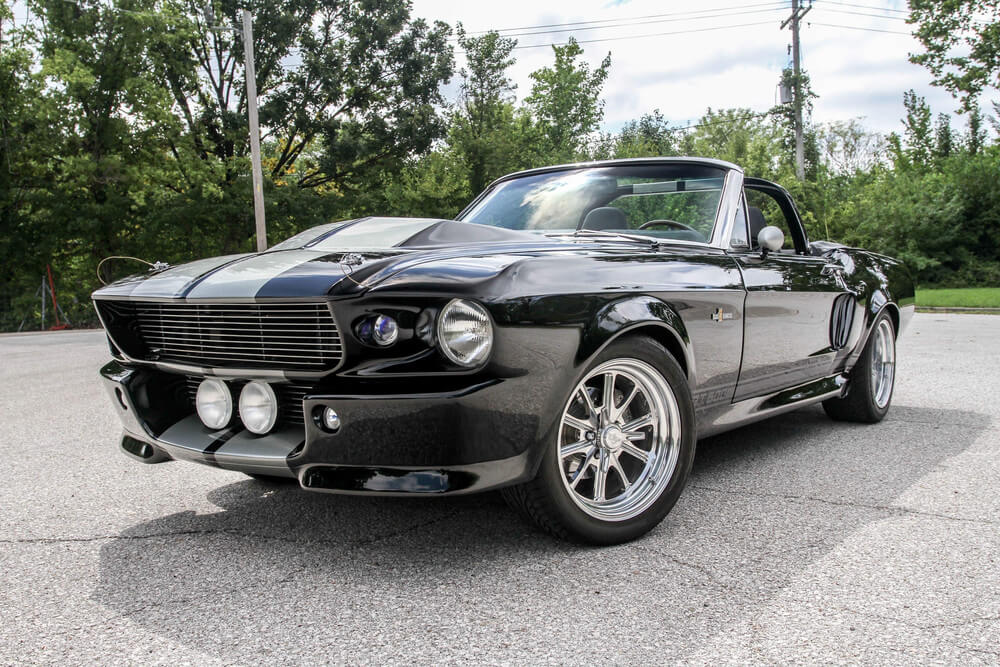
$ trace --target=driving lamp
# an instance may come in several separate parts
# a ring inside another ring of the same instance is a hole
[[[437,328],[437,339],[439,347],[444,355],[455,364],[468,368],[480,365],[486,361],[491,351],[493,340],[493,331],[490,318],[486,310],[478,304],[470,301],[455,299],[448,303],[442,310],[438,317]]]
[[[245,385],[240,395],[239,402],[239,413],[244,426],[253,433],[260,435],[265,434],[273,428],[277,419],[278,404],[274,390],[269,384],[258,381],[252,381]]]
[[[227,426],[231,422],[233,411],[233,398],[228,386],[222,380],[211,378],[205,378],[198,386],[195,399],[197,414],[205,426],[214,430],[218,430]]]
[[[392,318],[384,315],[380,315],[373,321],[372,334],[372,338],[375,343],[381,346],[388,346],[393,344],[398,338],[398,327],[397,322]]]

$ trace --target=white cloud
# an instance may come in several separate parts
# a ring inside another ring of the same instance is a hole
[[[617,129],[622,123],[658,108],[669,120],[682,123],[694,120],[709,107],[716,109],[739,106],[761,111],[772,107],[781,70],[790,60],[786,50],[791,39],[790,30],[779,31],[780,22],[789,12],[788,8],[761,13],[737,13],[763,10],[763,0],[708,0],[698,3],[655,0],[612,2],[605,0],[505,0],[501,2],[455,2],[447,0],[413,0],[413,16],[443,20],[454,26],[460,20],[469,31],[612,19],[626,20],[642,16],[676,13],[677,22],[654,19],[625,27],[519,37],[519,45],[562,42],[571,34],[581,41],[628,36],[623,40],[583,44],[586,60],[595,67],[610,50],[613,64],[604,91],[606,102],[604,129]],[[903,114],[902,93],[911,88],[927,98],[935,113],[951,111],[958,106],[947,92],[931,86],[928,71],[907,61],[909,53],[921,51],[919,41],[908,35],[842,29],[817,24],[834,24],[904,32],[910,29],[903,21],[840,13],[846,11],[902,16],[899,12],[852,9],[841,5],[816,3],[802,30],[803,63],[820,98],[815,103],[814,118],[820,122],[864,116],[868,126],[880,132],[898,131]],[[522,99],[531,89],[530,72],[551,62],[551,48],[528,48],[515,50],[518,60],[511,73]],[[768,24],[641,38],[636,36],[760,22]],[[904,0],[852,0],[853,3],[905,10]],[[695,20],[692,11],[705,12]]]

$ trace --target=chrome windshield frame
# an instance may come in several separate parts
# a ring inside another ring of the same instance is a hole
[[[736,224],[736,220],[743,194],[743,187],[744,175],[742,170],[733,168],[727,172],[720,204],[709,245],[724,250],[729,250],[732,236]]]

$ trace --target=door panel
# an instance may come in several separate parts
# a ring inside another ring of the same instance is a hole
[[[744,353],[734,401],[774,392],[832,374],[835,354],[830,337],[830,320],[835,298],[846,292],[841,275],[828,269],[826,260],[816,257],[777,252],[771,252],[763,259],[758,251],[734,256],[742,271],[747,291],[744,322]]]

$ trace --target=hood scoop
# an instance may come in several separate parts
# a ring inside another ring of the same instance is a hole
[[[429,226],[402,242],[396,247],[415,248],[436,248],[445,246],[464,245],[482,243],[513,242],[527,242],[538,243],[539,237],[532,233],[472,223],[445,220]]]

